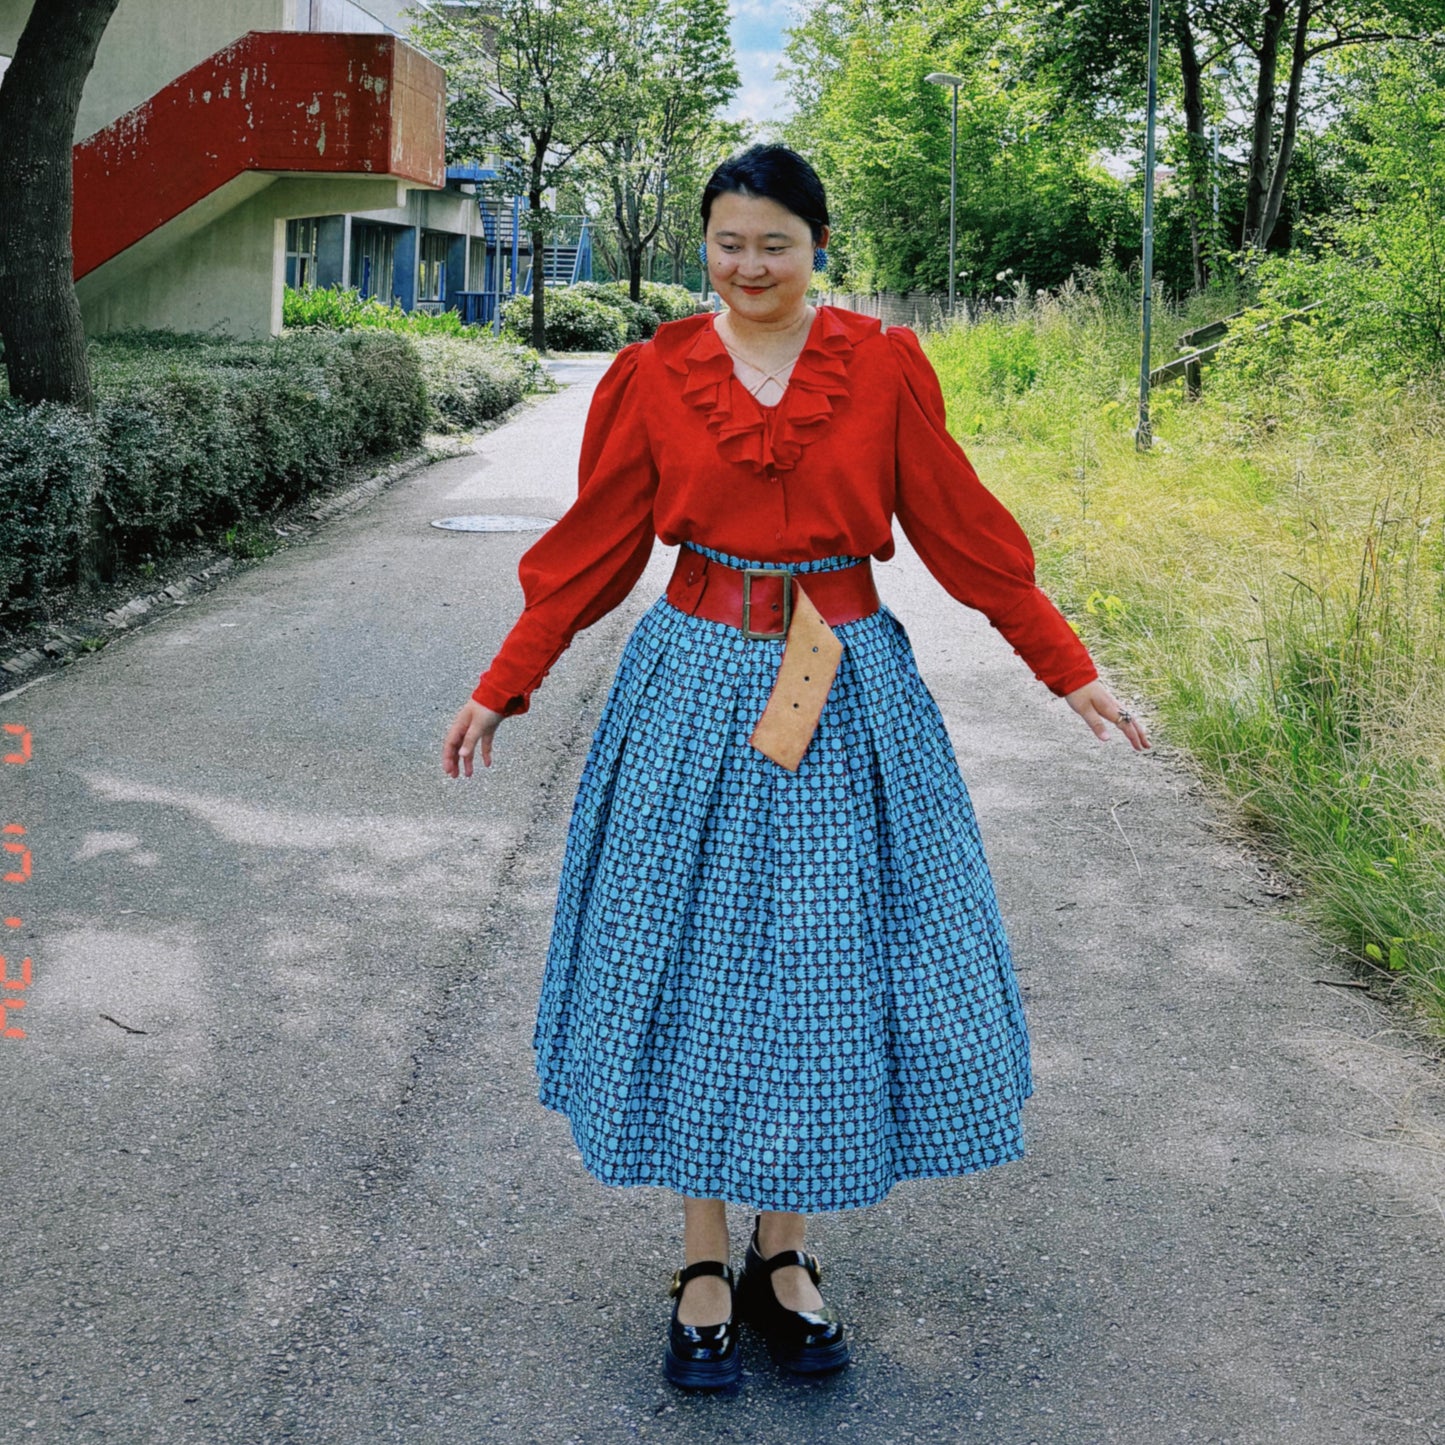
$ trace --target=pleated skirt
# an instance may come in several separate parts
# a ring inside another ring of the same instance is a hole
[[[969,796],[937,705],[921,679],[903,625],[887,610],[837,628],[845,653],[811,746],[794,774],[748,744],[776,677],[783,644],[748,640],[734,627],[688,616],[660,598],[631,633],[589,751],[572,814],[533,1040],[542,1104],[566,1114],[585,1168],[607,1185],[647,1184],[760,1209],[814,1213],[876,1204],[900,1180],[963,1174],[1022,1156],[1021,1107],[1032,1091],[1027,1031],[1009,949]],[[793,566],[800,573],[851,564],[848,557]],[[705,552],[734,565],[765,565]]]

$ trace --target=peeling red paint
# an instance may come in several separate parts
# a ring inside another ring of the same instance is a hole
[[[247,170],[393,176],[439,188],[444,182],[445,73],[431,61],[392,35],[252,31],[205,61],[74,149],[75,214],[73,237],[76,278],[85,275]]]

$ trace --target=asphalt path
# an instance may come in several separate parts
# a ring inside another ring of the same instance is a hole
[[[1097,741],[978,618],[951,603],[906,548],[878,572],[949,723],[979,814],[1025,992],[1036,1069],[1026,1159],[977,1176],[900,1185],[882,1205],[813,1222],[827,1297],[851,1324],[854,1366],[823,1382],[783,1378],[749,1338],[743,1387],[731,1399],[679,1395],[659,1374],[681,1213],[665,1191],[605,1189],[583,1171],[564,1120],[537,1103],[529,1042],[571,794],[624,637],[666,579],[663,548],[629,602],[575,642],[525,717],[502,726],[493,770],[453,781],[440,771],[440,738],[520,607],[515,567],[530,535],[441,532],[430,520],[462,513],[558,516],[570,494],[596,362],[570,365],[569,386],[482,440],[134,634],[0,700],[0,721],[30,730],[32,761],[0,768],[0,807],[32,867],[3,897],[34,968],[16,1038],[0,1038],[7,1134],[0,1176],[0,1438],[8,1440],[453,1445],[459,1442],[955,1441],[1397,1445],[1445,1441],[1445,1088],[1407,1023],[1356,991],[1318,983],[1346,978],[1165,746],[1149,757]],[[731,1211],[739,1255],[751,1216]]]

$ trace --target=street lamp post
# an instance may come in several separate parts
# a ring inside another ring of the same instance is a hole
[[[925,77],[927,82],[951,86],[953,91],[951,134],[950,183],[950,230],[949,253],[949,315],[951,320],[955,313],[956,271],[956,200],[958,89],[964,78],[950,73],[934,72]]]
[[[1155,136],[1160,15],[1160,0],[1150,0],[1145,167],[1145,187],[1143,237],[1142,353],[1140,363],[1138,421],[1135,437],[1137,450],[1146,452],[1153,445],[1149,409],[1153,258]]]

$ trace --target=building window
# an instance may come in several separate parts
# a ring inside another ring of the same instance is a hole
[[[468,258],[467,290],[473,292],[484,292],[487,288],[487,280],[488,244],[484,237],[476,236],[471,239]]]
[[[418,301],[442,302],[446,261],[451,237],[444,233],[434,232],[423,232],[420,244]]]
[[[350,285],[360,291],[363,297],[375,297],[388,304],[392,303],[395,248],[395,230],[372,223],[353,222],[352,230]]]
[[[318,222],[316,218],[289,220],[286,225],[286,283],[296,289],[305,289],[316,285]]]

